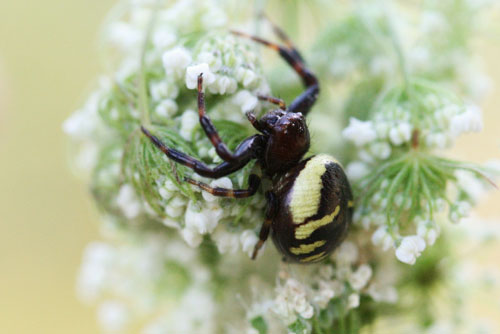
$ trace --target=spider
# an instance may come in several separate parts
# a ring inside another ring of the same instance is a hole
[[[188,167],[201,176],[216,179],[230,174],[244,167],[250,160],[255,159],[263,171],[263,177],[269,179],[272,185],[265,193],[266,207],[265,220],[260,229],[259,238],[252,255],[253,260],[271,232],[274,243],[286,262],[310,263],[320,261],[329,255],[344,239],[352,219],[353,204],[350,185],[341,165],[331,156],[323,154],[303,158],[310,146],[310,138],[305,118],[315,102],[319,93],[319,83],[317,77],[307,68],[301,55],[285,33],[278,26],[272,25],[275,33],[284,44],[283,46],[244,33],[232,31],[233,34],[250,39],[274,50],[291,66],[300,77],[306,89],[287,107],[283,99],[267,96],[258,96],[260,100],[266,101],[279,106],[258,119],[252,111],[247,113],[248,120],[258,132],[243,140],[232,153],[222,140],[205,110],[205,97],[203,91],[203,73],[198,76],[197,86],[199,119],[201,126],[215,148],[216,152],[223,162],[212,168],[200,161],[166,145],[141,125],[141,130],[166,156],[176,162]],[[261,178],[255,174],[250,174],[247,189],[227,189],[216,187],[185,177],[185,181],[215,196],[234,198],[245,198],[254,195],[260,186]]]

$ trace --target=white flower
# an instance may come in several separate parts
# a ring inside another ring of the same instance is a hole
[[[77,286],[78,290],[78,294],[81,299],[87,301],[92,301],[98,298],[98,297],[108,282],[109,274],[115,259],[115,249],[110,245],[103,242],[92,242],[86,246],[83,257],[82,265],[78,277],[78,282]]]
[[[234,97],[232,101],[237,105],[240,106],[242,112],[245,113],[253,110],[257,107],[258,103],[258,101],[257,97],[253,95],[253,94],[246,90],[240,90]]]
[[[129,220],[137,217],[141,210],[141,204],[137,198],[135,192],[134,188],[130,184],[125,184],[121,187],[115,202]]]
[[[185,70],[192,60],[191,54],[188,50],[183,47],[178,46],[170,50],[165,52],[162,57],[163,65],[167,75],[173,75],[179,78],[183,75]]]
[[[217,56],[216,56],[214,52],[206,52],[206,51],[198,54],[196,58],[197,63],[206,63],[208,64],[211,71],[215,72],[221,69],[222,63],[221,57]]]
[[[175,84],[166,80],[159,81],[150,83],[150,92],[152,97],[154,101],[160,101],[164,99],[176,99],[179,93],[179,87]]]
[[[208,87],[211,93],[217,93],[222,95],[227,93],[229,94],[233,94],[237,89],[237,84],[236,80],[227,76],[218,76],[218,77],[214,83]]]
[[[362,146],[376,139],[376,132],[373,125],[372,121],[361,121],[355,118],[351,117],[349,121],[349,125],[342,132],[343,137],[353,142],[357,147]]]
[[[186,84],[187,88],[192,89],[197,88],[198,76],[203,73],[203,84],[208,86],[215,82],[216,78],[215,74],[211,72],[208,63],[201,63],[201,64],[189,66],[186,70],[185,79]]]
[[[143,33],[138,29],[132,25],[128,23],[124,22],[114,22],[108,27],[107,36],[111,43],[119,46],[124,49],[128,49],[137,48],[141,45],[143,38]]]
[[[373,234],[371,239],[373,244],[377,246],[382,246],[383,251],[386,251],[393,246],[394,242],[392,236],[388,233],[386,228],[384,227],[380,227]]]
[[[319,288],[316,295],[315,295],[313,299],[316,304],[322,309],[326,308],[326,307],[330,301],[335,296],[335,292],[332,287],[332,285],[325,281],[321,280],[319,283]]]
[[[450,219],[453,223],[457,223],[463,218],[469,215],[471,207],[470,203],[466,201],[460,201],[454,205],[450,208]]]
[[[427,245],[430,246],[434,244],[439,234],[439,230],[435,224],[430,221],[427,221],[424,220],[417,222],[417,235],[425,239]]]
[[[481,111],[479,107],[475,105],[468,105],[465,111],[459,114],[452,117],[450,125],[450,130],[453,135],[457,136],[463,133],[470,132],[480,132],[483,127],[482,115]]]
[[[253,230],[246,230],[244,231],[243,231],[240,237],[240,241],[242,246],[242,250],[246,253],[247,253],[249,257],[252,256],[254,249],[255,246],[259,240],[259,239]],[[265,246],[265,243],[264,245],[259,251],[258,255],[262,254]]]
[[[360,298],[359,294],[354,293],[350,295],[349,295],[347,303],[347,308],[350,309],[356,308],[359,306],[360,302]]]
[[[192,133],[196,126],[199,122],[199,117],[198,113],[192,110],[187,110],[185,111],[184,111],[181,117],[181,126],[179,132],[182,137],[186,140],[190,141],[191,139]]]
[[[232,182],[228,177],[224,177],[211,181],[210,186],[214,188],[219,188],[232,189],[233,185],[232,186]],[[213,202],[217,200],[217,197],[205,191],[202,191],[202,195],[206,202]]]
[[[156,49],[163,49],[170,46],[175,43],[177,38],[175,34],[172,32],[166,29],[162,28],[162,29],[155,31],[152,38],[153,43]]]
[[[358,258],[358,250],[355,244],[349,241],[344,241],[340,246],[336,253],[334,253],[335,259],[341,264],[350,265],[356,262]]]
[[[165,99],[160,102],[155,109],[155,112],[160,116],[168,119],[172,117],[178,111],[178,107],[174,100],[170,99]]]
[[[110,332],[119,332],[124,330],[129,321],[130,317],[130,313],[127,307],[124,303],[116,301],[106,301],[101,304],[97,310],[98,314],[98,320],[100,325],[105,331]]]
[[[402,262],[412,265],[416,262],[416,260],[421,254],[421,252],[426,248],[426,244],[423,238],[417,235],[412,236],[408,236],[403,238],[400,245],[396,250],[396,257]]]
[[[67,119],[63,122],[63,131],[68,135],[77,140],[85,140],[92,139],[101,121],[101,120],[98,114],[100,100],[104,92],[95,92],[88,99],[84,107],[74,113]]]
[[[181,231],[181,235],[188,245],[194,248],[199,246],[201,244],[202,240],[202,235],[195,230],[194,228],[190,228],[186,227]]]
[[[350,276],[349,281],[354,290],[360,290],[366,286],[372,275],[372,270],[370,266],[366,264],[363,264]]]
[[[314,315],[314,310],[311,304],[307,300],[306,291],[304,286],[296,280],[291,278],[286,281],[284,286],[277,288],[277,296],[274,301],[274,305],[273,310],[284,319],[287,324],[293,323],[296,318],[296,312],[305,319],[309,319]]]
[[[221,254],[228,253],[233,254],[238,250],[239,246],[239,237],[235,233],[231,233],[222,228],[219,228],[212,234],[212,238],[215,242],[219,251]]]
[[[165,213],[170,217],[175,218],[179,217],[184,214],[187,201],[184,197],[180,196],[176,196],[170,200],[165,208]]]
[[[203,209],[199,210],[194,202],[190,201],[187,207],[184,219],[185,221],[186,227],[197,231],[201,234],[212,233],[216,227],[219,221],[223,214],[223,210],[219,207],[215,207],[211,208],[205,207]]]
[[[443,133],[429,133],[425,138],[426,143],[428,147],[435,147],[441,149],[443,149],[450,145],[450,138]]]
[[[368,288],[367,293],[377,302],[378,302],[396,303],[398,298],[397,290],[392,286],[381,286],[377,283],[372,283]]]
[[[403,122],[404,123],[399,123],[396,127],[392,128],[389,132],[389,137],[391,141],[394,145],[400,145],[410,140],[411,137],[412,127],[409,123]]]
[[[246,87],[252,87],[257,83],[258,79],[258,78],[257,74],[253,71],[249,69],[243,67],[239,67],[237,70],[236,77],[238,81],[242,82],[243,86]]]
[[[458,170],[454,173],[457,179],[457,183],[461,190],[465,192],[470,198],[472,202],[477,203],[485,193],[485,189],[483,185],[480,181],[475,175],[470,172],[462,170]]]
[[[346,173],[349,178],[351,181],[355,181],[359,180],[365,176],[370,172],[370,170],[367,165],[363,162],[359,161],[353,161],[346,166]]]
[[[383,160],[387,159],[390,156],[391,152],[391,146],[386,142],[377,142],[370,145],[370,152],[376,157]]]

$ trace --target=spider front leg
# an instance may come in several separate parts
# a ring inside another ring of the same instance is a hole
[[[215,147],[216,152],[221,159],[228,162],[234,161],[238,159],[237,155],[233,154],[225,144],[220,137],[213,123],[206,113],[205,102],[205,96],[203,90],[203,73],[199,73],[197,84],[198,96],[198,102],[199,120],[202,128],[214,147]]]
[[[224,162],[212,168],[200,161],[166,145],[158,138],[150,133],[147,129],[141,126],[142,131],[151,141],[159,149],[169,158],[193,170],[198,174],[205,177],[214,178],[219,178],[230,174],[242,168],[252,159],[257,158],[257,152],[262,150],[262,147],[264,143],[262,135],[255,135],[246,139],[236,148],[233,161],[229,162]]]
[[[307,68],[299,52],[292,43],[286,34],[276,26],[274,26],[274,30],[280,39],[284,40],[288,47],[281,46],[258,37],[235,31],[231,32],[237,35],[254,40],[256,42],[264,45],[278,52],[281,56],[295,71],[300,77],[306,89],[303,93],[296,98],[291,104],[288,109],[289,112],[300,112],[305,116],[310,110],[314,104],[319,93],[319,85],[318,80],[314,73]]]

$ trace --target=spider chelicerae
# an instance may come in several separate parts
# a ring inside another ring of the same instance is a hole
[[[262,177],[268,178],[273,185],[264,191],[267,204],[265,218],[259,233],[259,240],[254,249],[251,259],[255,259],[259,251],[271,232],[273,241],[285,260],[291,262],[308,263],[320,261],[330,254],[344,239],[352,218],[353,204],[350,186],[342,167],[333,157],[323,154],[303,158],[310,146],[310,138],[305,118],[315,102],[319,93],[319,83],[317,77],[307,68],[302,56],[284,32],[273,24],[273,30],[284,45],[283,46],[240,32],[232,32],[242,37],[249,38],[274,50],[291,66],[300,77],[305,87],[304,91],[287,107],[284,101],[278,98],[267,96],[257,96],[279,107],[268,112],[259,120],[253,112],[246,113],[248,120],[258,132],[246,139],[232,152],[221,139],[214,125],[206,113],[203,86],[203,74],[198,75],[198,105],[199,119],[201,126],[215,148],[216,152],[223,162],[213,168],[200,161],[166,145],[142,126],[142,132],[170,159],[190,168],[199,175],[215,179],[223,177],[241,169],[254,158],[264,172],[260,178],[255,174],[250,174],[247,189],[229,189],[214,187],[187,177],[184,180],[215,196],[233,198],[244,198],[254,195],[260,186]]]

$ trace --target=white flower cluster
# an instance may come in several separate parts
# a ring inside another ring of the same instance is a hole
[[[99,303],[98,312],[99,322],[104,332],[132,333],[138,324],[144,327],[144,333],[168,333],[191,332],[203,329],[205,333],[215,333],[213,316],[214,302],[212,294],[205,288],[211,277],[210,272],[199,263],[195,252],[180,242],[154,234],[149,234],[130,242],[118,245],[105,242],[95,242],[88,245],[85,251],[77,285],[79,297],[86,302]],[[176,302],[175,312],[169,311],[168,304]],[[178,322],[180,316],[184,320]]]
[[[351,117],[348,125],[342,132],[344,138],[353,143],[358,149],[358,158],[347,166],[348,177],[355,181],[360,179],[371,171],[371,165],[390,158],[393,151],[398,147],[410,144],[414,130],[418,132],[418,144],[430,149],[443,149],[451,147],[458,136],[468,132],[478,132],[482,130],[482,116],[478,107],[474,106],[464,107],[450,101],[438,98],[436,94],[430,92],[418,102],[419,106],[407,103],[382,105],[376,113],[368,120],[364,121]],[[418,114],[419,120],[414,120],[415,114]]]
[[[357,155],[346,167],[346,172],[352,182],[363,184],[380,166],[389,165],[416,150],[427,153],[437,149],[449,148],[460,134],[472,131],[476,132],[482,130],[482,118],[478,108],[470,106],[465,107],[455,102],[451,98],[443,97],[425,81],[418,81],[410,87],[411,100],[401,96],[397,88],[383,97],[369,120],[363,121],[352,117],[343,132],[343,137],[355,145]],[[385,179],[381,173],[369,201],[356,210],[354,220],[365,228],[376,227],[372,239],[373,243],[385,249],[394,248],[396,257],[403,262],[413,264],[425,247],[433,244],[439,234],[439,229],[434,221],[428,205],[432,205],[434,213],[441,212],[448,208],[451,221],[455,222],[468,214],[472,204],[484,190],[484,185],[475,174],[463,171],[456,172],[458,193],[453,201],[439,196],[452,196],[437,192],[432,195],[433,199],[426,198],[426,202],[432,202],[417,213],[422,217],[416,217],[413,221],[415,235],[402,236],[397,222],[389,222],[387,214],[388,210],[409,210],[414,208],[412,201],[404,191],[405,186],[393,187],[396,175],[406,167],[402,162],[392,177]],[[408,168],[417,168],[408,157]],[[428,166],[423,175],[433,177],[433,172],[428,172]]]
[[[296,321],[298,315],[305,319],[310,319],[314,313],[313,307],[307,300],[306,286],[305,286],[293,278],[289,278],[284,285],[277,288],[277,295],[275,301],[274,300],[275,305],[272,309],[281,317],[282,317],[287,325]]]
[[[370,296],[374,301],[384,303],[395,303],[397,299],[397,293],[390,280],[375,276],[371,265],[360,263],[359,250],[353,242],[345,241],[331,257],[333,263],[309,268],[296,268],[292,271],[283,268],[278,275],[281,279],[275,291],[275,297],[271,300],[259,298],[249,311],[249,318],[253,318],[256,314],[265,318],[268,323],[273,323],[273,317],[277,316],[287,327],[300,319],[310,320],[317,312],[337,312],[330,310],[333,301],[340,301],[346,311],[360,307],[360,295]],[[265,287],[258,286],[259,295],[264,295]],[[262,309],[262,305],[266,305],[266,309]]]

